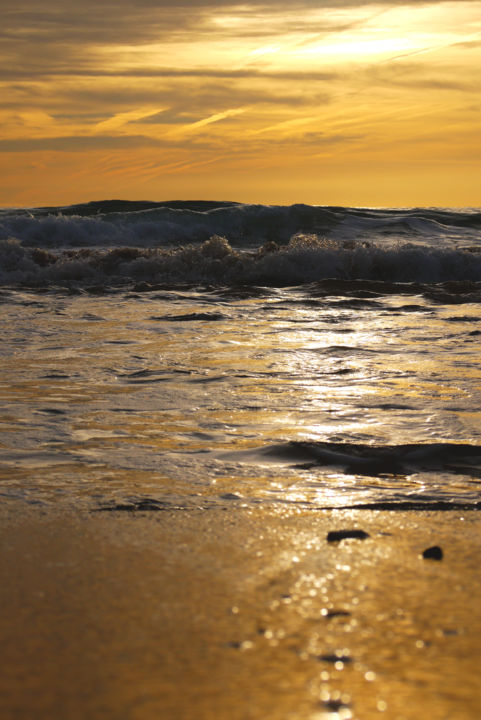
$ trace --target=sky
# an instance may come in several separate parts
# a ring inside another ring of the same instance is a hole
[[[419,2],[341,0],[248,0],[240,4],[211,0],[69,0],[2,0],[0,15],[0,207],[54,205],[113,198],[159,200],[188,199],[230,200],[250,203],[370,206],[481,206],[481,1]]]

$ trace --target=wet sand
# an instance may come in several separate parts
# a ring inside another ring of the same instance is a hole
[[[0,651],[3,659],[0,677],[0,717],[4,720],[272,720],[322,720],[386,718],[390,720],[465,720],[481,716],[480,650],[481,640],[481,525],[477,511],[420,512],[279,510],[243,508],[234,501],[229,509],[135,512],[77,512],[30,507],[16,502],[4,502],[0,515]],[[361,529],[369,535],[327,542],[329,531]],[[423,559],[422,552],[435,544],[443,549],[443,560]]]

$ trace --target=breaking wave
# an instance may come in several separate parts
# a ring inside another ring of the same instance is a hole
[[[0,283],[5,286],[54,287],[83,287],[94,284],[114,286],[132,283],[180,283],[290,285],[314,282],[331,278],[341,280],[364,280],[403,283],[481,282],[481,213],[475,210],[409,209],[362,209],[300,205],[286,206],[243,205],[238,203],[188,202],[155,203],[120,201],[102,201],[66,207],[0,210]]]
[[[224,237],[215,236],[199,244],[166,249],[125,247],[109,249],[79,248],[53,252],[46,249],[25,247],[16,239],[0,240],[0,283],[5,286],[49,287],[53,286],[83,287],[95,284],[114,286],[143,283],[154,284],[235,284],[277,286],[296,285],[330,279],[354,281],[361,280],[396,283],[427,283],[460,282],[481,283],[481,254],[469,249],[436,249],[431,247],[408,245],[384,248],[374,244],[358,243],[342,243],[312,236],[297,235],[283,246],[271,242],[251,251],[234,249]]]
[[[372,239],[377,236],[385,239],[390,237],[429,242],[444,238],[456,243],[464,243],[478,239],[481,228],[481,212],[476,210],[420,209],[371,209],[300,205],[286,206],[245,205],[237,203],[205,202],[181,202],[159,203],[116,201],[102,201],[64,207],[0,210],[0,238],[15,237],[26,247],[86,247],[120,245],[146,247],[205,241],[214,235],[221,235],[234,245],[257,244],[270,240],[285,244],[296,233],[310,233],[341,239]]]

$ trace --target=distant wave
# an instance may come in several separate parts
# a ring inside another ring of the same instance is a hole
[[[473,210],[411,209],[366,209],[301,205],[283,206],[243,205],[238,203],[188,202],[155,203],[120,201],[103,201],[65,207],[10,210],[0,211],[0,238],[16,237],[26,247],[60,248],[65,247],[109,247],[113,246],[160,247],[206,241],[213,235],[221,235],[237,247],[257,245],[271,240],[284,245],[296,234],[313,234],[333,239],[352,240],[375,240],[424,243],[479,244],[481,225],[481,212]]]

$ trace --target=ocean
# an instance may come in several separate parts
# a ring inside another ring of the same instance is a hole
[[[375,209],[297,205],[288,207],[219,202],[149,202],[103,201],[64,207],[4,209],[0,211],[0,294],[2,329],[0,387],[0,490],[2,497],[42,506],[63,504],[95,511],[153,511],[265,506],[275,508],[468,509],[481,507],[481,211],[431,208]]]

